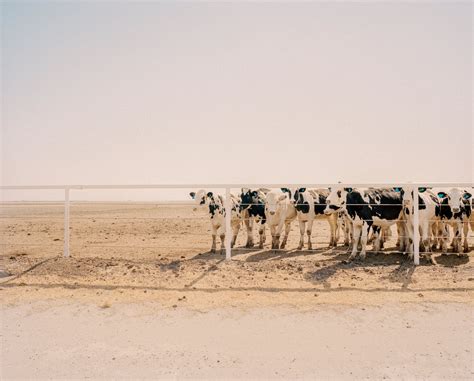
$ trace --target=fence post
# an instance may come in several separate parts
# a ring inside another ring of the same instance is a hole
[[[69,229],[70,209],[70,190],[67,186],[65,189],[64,217],[64,250],[63,255],[64,257],[68,257],[70,256],[69,245],[69,241],[70,233]]]
[[[419,265],[419,243],[420,239],[419,232],[419,209],[418,188],[416,185],[413,189],[413,203],[414,207],[413,216],[413,226],[414,232],[413,238],[414,236],[413,242],[414,248],[414,263],[415,265]]]
[[[226,260],[230,260],[231,258],[231,251],[232,229],[231,224],[232,208],[230,188],[228,187],[226,188],[225,207],[225,225],[226,229],[225,240],[225,244]]]

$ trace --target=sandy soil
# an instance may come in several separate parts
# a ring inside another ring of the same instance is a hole
[[[336,305],[318,305],[310,312],[302,313],[293,309],[275,307],[254,309],[247,311],[225,308],[199,313],[183,309],[167,310],[153,302],[116,305],[103,309],[90,304],[57,301],[18,305],[3,309],[2,365],[0,378],[68,378],[129,378],[270,379],[388,379],[399,380],[408,379],[469,380],[474,376],[472,365],[472,309],[458,303],[387,304],[377,307],[344,307]]]
[[[232,262],[224,261],[222,254],[209,254],[210,240],[210,227],[204,211],[195,212],[187,205],[125,204],[73,204],[71,212],[71,258],[62,258],[63,221],[61,205],[25,205],[3,206],[1,228],[3,245],[0,260],[0,269],[8,276],[0,279],[2,299],[4,303],[60,297],[90,300],[99,303],[107,302],[111,303],[144,300],[160,301],[164,306],[185,305],[199,310],[210,307],[279,305],[288,304],[310,309],[316,303],[378,303],[382,301],[457,301],[471,303],[474,289],[474,267],[471,253],[465,257],[436,255],[438,266],[432,266],[422,259],[421,266],[415,267],[395,249],[396,232],[390,238],[385,253],[370,253],[364,262],[343,263],[347,256],[342,246],[335,250],[328,249],[328,224],[324,221],[317,221],[313,233],[316,251],[295,251],[299,236],[297,222],[293,225],[287,251],[275,252],[266,247],[262,250],[248,250],[240,247],[245,243],[245,232],[241,231]],[[474,248],[474,239],[470,238],[470,243]]]
[[[209,224],[205,212],[193,212],[189,205],[125,204],[74,204],[71,211],[71,258],[62,258],[63,221],[62,206],[53,204],[33,205],[3,205],[1,223],[0,292],[2,303],[2,377],[118,377],[120,368],[127,377],[230,377],[335,378],[368,377],[465,379],[472,377],[474,269],[471,252],[466,257],[436,255],[438,266],[429,265],[423,258],[420,266],[415,267],[395,249],[396,232],[392,235],[383,253],[368,253],[367,260],[344,263],[347,256],[343,247],[333,250],[327,248],[329,232],[326,221],[317,221],[313,233],[316,251],[295,251],[299,236],[297,222],[293,226],[287,251],[244,250],[245,232],[241,232],[232,261],[225,261],[222,255],[209,253],[211,239]],[[62,360],[68,365],[55,367]]]

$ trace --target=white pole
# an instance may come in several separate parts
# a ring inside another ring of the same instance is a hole
[[[65,194],[64,215],[64,254],[63,252],[64,257],[68,257],[70,256],[69,245],[69,238],[70,234],[69,230],[70,208],[70,190],[67,186],[65,189]]]
[[[413,243],[414,247],[414,263],[415,265],[419,265],[419,243],[420,239],[419,232],[419,209],[418,188],[416,185],[413,189],[413,198],[414,202],[413,203],[414,207],[413,218],[413,225],[414,233],[413,237],[414,237]]]
[[[231,246],[232,234],[231,221],[232,209],[230,189],[229,187],[226,188],[225,209],[225,224],[226,228],[225,241],[226,261],[231,259]]]

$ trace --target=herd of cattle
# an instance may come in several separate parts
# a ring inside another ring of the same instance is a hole
[[[247,231],[247,241],[245,247],[254,247],[253,232],[255,224],[259,234],[259,248],[263,248],[265,240],[265,229],[267,225],[271,233],[273,250],[285,248],[293,220],[298,220],[300,233],[299,250],[303,249],[306,233],[308,250],[312,249],[311,237],[314,220],[322,218],[328,221],[330,229],[330,247],[337,247],[341,230],[344,236],[344,244],[351,252],[349,259],[354,259],[358,253],[361,259],[365,259],[367,242],[373,241],[373,251],[380,251],[391,232],[390,226],[396,225],[398,235],[397,246],[399,250],[413,257],[414,227],[414,191],[402,188],[355,188],[339,187],[330,189],[282,188],[277,190],[242,188],[239,195],[231,195],[231,216],[232,236],[231,245],[234,245],[242,223]],[[459,255],[469,252],[468,235],[470,227],[474,232],[473,189],[464,189],[418,188],[418,210],[420,241],[420,250],[433,263],[432,250],[441,249],[442,253],[447,253],[450,240],[453,251]],[[196,206],[207,207],[212,231],[212,252],[216,251],[216,237],[219,236],[223,251],[225,238],[225,200],[223,196],[202,190],[189,193]]]

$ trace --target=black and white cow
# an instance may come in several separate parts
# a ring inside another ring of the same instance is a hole
[[[469,219],[469,223],[471,228],[472,234],[474,234],[474,197],[471,196],[474,195],[474,188],[470,188],[472,189],[465,189],[465,195],[462,197],[467,201],[465,201],[468,206],[470,206],[470,210],[471,210]]]
[[[436,247],[436,243],[437,225],[440,220],[440,204],[439,200],[435,194],[426,188],[418,188],[418,206],[419,226],[420,242],[421,250],[432,264],[436,263],[431,254],[432,246]],[[413,223],[414,217],[414,194],[413,190],[407,190],[400,188],[393,188],[397,191],[401,191],[403,202],[403,213],[406,224],[405,234],[406,238],[406,242],[405,246],[410,258],[413,258],[414,227]],[[433,240],[431,235],[434,235]]]
[[[449,234],[449,227],[453,228],[453,251],[458,253],[460,255],[463,249],[466,254],[469,250],[468,239],[469,225],[468,223],[470,219],[472,211],[469,200],[473,197],[471,193],[457,188],[450,188],[452,189],[441,190],[437,190],[437,194],[440,200],[440,217],[442,225],[442,252],[446,254],[448,250]]]
[[[322,218],[327,219],[330,227],[330,241],[329,246],[333,247],[337,246],[338,236],[339,231],[338,226],[338,213],[325,214],[324,212],[326,205],[326,200],[330,190],[324,189],[313,189],[299,188],[294,191],[294,201],[300,232],[300,239],[298,247],[298,251],[302,249],[304,245],[304,235],[306,230],[308,250],[312,249],[311,237],[314,220]]]
[[[365,190],[361,190],[350,188],[338,188],[331,189],[331,191],[327,199],[327,204],[324,212],[328,214],[344,211],[352,223],[353,229],[353,234],[352,251],[349,260],[356,257],[359,244],[361,245],[360,258],[364,259],[366,255],[366,247],[368,234],[371,227],[373,228],[376,235],[374,246],[374,250],[378,252],[381,248],[380,228],[384,227],[388,227],[396,223],[402,219],[402,194],[391,189],[376,189],[370,188]]]
[[[291,222],[295,219],[297,215],[295,207],[291,199],[291,191],[290,193],[286,190],[275,190],[266,194],[265,203],[265,213],[272,238],[272,249],[284,249],[286,245],[291,226]],[[281,243],[280,242],[280,238],[282,231],[284,225],[285,227],[285,233]]]
[[[257,225],[260,239],[259,240],[259,248],[262,248],[265,241],[265,226],[266,222],[265,207],[265,193],[269,190],[263,189],[258,189],[254,190],[242,187],[240,197],[240,203],[239,210],[247,231],[247,241],[245,247],[250,248],[254,246],[253,235],[253,227],[254,223]]]
[[[208,212],[211,224],[212,239],[211,252],[216,252],[216,236],[219,235],[221,242],[221,252],[223,252],[225,245],[225,240],[226,226],[225,219],[226,211],[224,206],[225,202],[224,197],[220,195],[216,195],[212,192],[207,192],[203,189],[190,193],[191,198],[195,200],[195,204],[194,211],[199,206],[203,207],[208,206]],[[231,246],[234,246],[236,240],[241,226],[241,215],[239,211],[239,206],[240,202],[238,198],[231,194],[231,207],[232,205],[231,215],[232,237]]]

